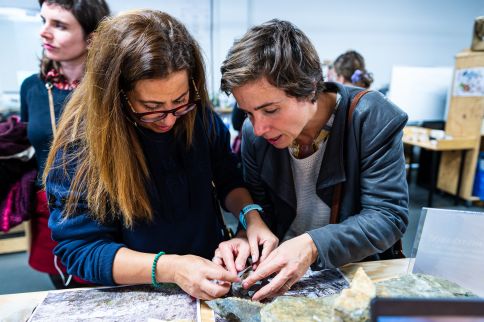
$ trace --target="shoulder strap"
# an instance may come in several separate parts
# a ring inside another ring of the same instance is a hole
[[[48,81],[45,85],[46,88],[48,92],[49,110],[50,113],[51,125],[54,138],[56,134],[56,124],[55,117],[54,104],[52,90],[53,85],[49,82]]]
[[[359,102],[360,99],[366,94],[370,92],[370,90],[364,90],[362,91],[361,91],[356,94],[351,102],[350,107],[348,113],[348,123],[352,121],[352,117],[354,110]]]
[[[331,209],[330,220],[329,224],[336,224],[339,220],[339,214],[341,201],[342,187],[342,183],[338,183],[334,188]],[[347,123],[351,123],[353,113],[360,99],[366,94],[370,92],[369,90],[364,90],[357,93],[352,100],[348,112],[348,116]]]

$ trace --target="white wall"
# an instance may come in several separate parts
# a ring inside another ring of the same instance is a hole
[[[294,1],[268,0],[244,0],[250,3],[250,22],[255,25],[274,18],[289,20],[294,23],[308,35],[315,45],[321,59],[333,60],[340,54],[348,49],[356,49],[366,58],[368,71],[373,72],[375,78],[374,89],[389,83],[392,65],[427,66],[453,66],[455,54],[470,46],[473,23],[476,16],[484,15],[484,0],[463,0],[459,1],[449,0],[409,0],[391,1],[383,0],[361,1],[357,0],[335,1],[320,1],[316,0]],[[221,24],[224,28],[224,34],[241,37],[247,26],[247,18],[242,16],[244,11],[235,12],[230,9],[230,1],[218,0],[221,11]],[[226,52],[232,39],[222,39],[223,45],[219,47],[222,53]]]
[[[366,58],[368,70],[374,73],[375,82],[373,87],[377,88],[390,82],[392,65],[429,67],[438,66],[454,66],[454,54],[470,46],[472,28],[475,17],[484,14],[484,0],[409,0],[391,1],[383,0],[361,1],[354,0],[338,1],[324,1],[312,0],[298,1],[276,0],[147,0],[127,1],[107,0],[113,12],[134,8],[154,8],[169,12],[184,22],[199,41],[205,54],[209,79],[215,90],[218,90],[220,78],[220,65],[234,39],[240,37],[250,25],[257,24],[275,18],[290,20],[303,30],[313,41],[322,59],[334,59],[341,53],[351,48],[360,51]],[[0,18],[0,39],[2,46],[0,53],[1,70],[0,77],[0,91],[18,89],[15,71],[37,69],[39,50],[38,30],[41,22],[12,23]],[[38,10],[38,2],[34,0],[0,0],[0,7],[19,7]],[[211,3],[213,7],[213,44],[210,37]]]

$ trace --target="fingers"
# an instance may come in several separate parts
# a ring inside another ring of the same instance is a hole
[[[236,273],[235,273],[225,270],[219,266],[214,265],[208,270],[206,274],[206,278],[209,280],[214,280],[233,283],[231,282],[239,282],[240,280]]]
[[[212,300],[216,298],[218,298],[225,295],[226,294],[230,291],[230,284],[228,283],[218,284],[204,279],[200,285],[200,289],[197,295],[199,295],[198,297],[203,300]]]
[[[228,271],[229,271],[234,274],[237,274],[237,270],[235,266],[233,248],[231,247],[229,243],[221,243],[215,253],[215,257],[218,257],[218,259],[221,259],[221,265],[226,267]]]
[[[250,287],[255,283],[260,280],[269,276],[274,273],[279,271],[280,269],[278,264],[276,264],[275,257],[272,256],[273,252],[270,257],[269,259],[264,262],[259,264],[257,268],[248,278],[243,281],[243,287],[246,289]],[[271,261],[270,258],[274,258]]]
[[[253,264],[254,263],[258,262],[259,258],[259,248],[258,239],[256,235],[255,237],[251,238],[249,238],[250,250]]]
[[[214,257],[212,258],[212,262],[218,265],[223,266],[224,266],[223,258],[216,254],[218,253],[216,252]]]
[[[211,261],[219,265],[226,267],[226,269],[235,274],[239,271],[243,270],[248,257],[250,256],[250,249],[249,244],[245,238],[235,238],[231,240],[221,243],[215,252],[215,256]]]
[[[236,268],[238,272],[244,269],[246,265],[247,260],[250,255],[250,248],[248,244],[244,243],[239,245],[237,259],[236,257],[235,264]]]
[[[292,285],[292,283],[288,277],[283,276],[283,274],[279,273],[273,278],[271,282],[263,287],[259,290],[253,295],[252,300],[257,301],[267,298],[271,298],[276,296],[281,295],[288,291]]]
[[[261,253],[260,262],[264,261],[267,257],[273,250],[277,248],[278,244],[278,240],[276,238],[276,240],[264,242],[262,251]]]

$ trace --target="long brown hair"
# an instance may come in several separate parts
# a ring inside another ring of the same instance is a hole
[[[208,96],[206,86],[204,64],[199,46],[182,24],[168,14],[153,10],[142,10],[129,12],[103,21],[92,39],[86,65],[86,74],[67,105],[59,123],[59,128],[48,157],[44,174],[44,181],[65,183],[68,170],[75,165],[75,170],[70,186],[70,192],[65,209],[64,216],[74,215],[80,194],[84,194],[92,217],[101,222],[118,215],[122,218],[126,227],[131,227],[136,220],[151,220],[152,210],[145,186],[149,174],[143,152],[134,126],[127,115],[124,97],[121,92],[128,92],[133,89],[137,81],[145,79],[165,78],[172,72],[186,70],[195,83],[201,98],[198,108],[208,108]],[[196,109],[176,121],[174,128],[175,136],[182,137],[188,148],[192,143],[192,138]],[[48,173],[58,167],[63,167],[65,176],[53,176]]]

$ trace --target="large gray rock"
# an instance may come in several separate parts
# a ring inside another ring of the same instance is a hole
[[[422,274],[409,274],[401,277],[391,279],[376,283],[377,296],[384,297],[467,297],[478,297],[468,290],[463,288],[457,284],[439,277]]]
[[[283,296],[278,298],[271,303],[262,308],[260,312],[261,316],[261,321],[268,322],[291,321],[331,321],[333,318],[333,303],[337,295],[327,296],[329,297],[317,298],[308,298]]]
[[[355,277],[360,275],[361,279],[352,281],[351,288],[343,291],[344,294],[339,294],[317,298],[309,298],[297,296],[285,296],[277,298],[271,303],[265,304],[232,297],[206,302],[214,311],[229,321],[260,321],[264,322],[283,321],[339,321],[352,322],[369,321],[369,301],[373,296],[388,297],[477,297],[476,295],[454,283],[438,277],[420,274],[411,274],[373,284],[367,279],[366,275],[355,274]],[[309,287],[320,288],[320,284],[316,282]],[[303,295],[305,290],[300,290]],[[309,284],[310,280],[305,282]]]
[[[230,322],[260,322],[260,311],[263,306],[263,304],[259,302],[233,297],[226,298],[222,298],[205,302],[213,310],[220,316]]]

